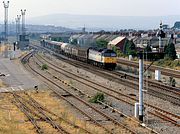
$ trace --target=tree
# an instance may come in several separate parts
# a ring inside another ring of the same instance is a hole
[[[51,40],[54,41],[61,42],[62,40],[62,38],[60,37],[52,37]]]
[[[152,52],[152,50],[150,46],[151,45],[147,45],[145,49],[144,48],[145,52]]]
[[[118,57],[125,57],[125,56],[120,50],[119,51],[115,45],[114,47],[113,45],[112,50],[115,51]]]
[[[78,42],[77,39],[74,39],[70,42],[72,43],[70,44],[77,45]]]
[[[108,42],[108,41],[100,39],[101,40],[97,40],[96,43],[99,48],[107,48]]]
[[[167,47],[165,49],[166,56],[172,59],[173,60],[174,60],[178,57],[176,57],[176,52],[174,43],[169,43]]]
[[[137,56],[136,55],[137,51],[136,53],[136,48],[134,42],[131,40],[132,41],[126,40],[124,50],[124,54],[129,55]]]

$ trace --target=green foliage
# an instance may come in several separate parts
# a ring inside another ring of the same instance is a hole
[[[62,38],[60,37],[52,37],[51,40],[53,41],[62,42]]]
[[[137,54],[136,48],[134,43],[131,39],[131,41],[127,40],[125,42],[124,52],[123,52],[125,55],[129,55],[136,56]]]
[[[28,62],[23,60],[21,62],[22,64],[26,64]]]
[[[112,50],[115,51],[118,57],[125,57],[127,55],[124,55],[120,50],[119,51],[115,45],[114,47],[113,45]]]
[[[101,40],[97,40],[96,43],[99,48],[107,48],[108,42],[108,41],[100,39]]]
[[[173,59],[174,61],[177,57],[176,54],[175,45],[172,43],[168,44],[169,45],[165,48],[165,52],[167,57]]]
[[[99,101],[104,102],[104,100],[105,98],[103,93],[97,93],[94,97],[90,99],[90,102],[93,103],[99,103]]]
[[[180,60],[172,60],[171,58],[167,57],[165,57],[165,58],[154,63],[156,65],[160,66],[173,68],[180,67]]]
[[[70,43],[74,45],[77,45],[77,39],[73,39]]]
[[[150,46],[148,44],[144,50],[146,52],[152,52],[152,50]]]
[[[48,68],[49,67],[45,64],[44,63],[41,67],[41,70],[47,70]]]

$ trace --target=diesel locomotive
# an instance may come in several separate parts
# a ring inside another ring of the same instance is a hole
[[[94,65],[99,67],[113,70],[115,69],[117,61],[117,55],[113,50],[105,48],[101,49],[89,47],[90,48],[84,48],[73,45],[67,43],[52,41],[46,40],[42,40],[41,42],[41,46],[49,49],[56,53],[65,55],[65,56],[78,60]]]

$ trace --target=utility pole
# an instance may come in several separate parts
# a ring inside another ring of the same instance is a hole
[[[25,17],[26,9],[22,10],[21,8],[22,21],[22,35],[26,35],[25,22]]]
[[[8,40],[8,11],[9,5],[9,1],[6,1],[8,2],[3,1],[5,11],[4,22],[4,36],[5,44],[7,44]]]

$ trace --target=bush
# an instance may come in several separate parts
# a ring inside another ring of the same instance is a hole
[[[155,65],[161,66],[164,67],[176,68],[177,66],[177,68],[180,67],[180,60],[172,60],[171,58],[167,57],[165,57],[165,58],[156,62],[155,61]]]
[[[90,102],[93,103],[99,103],[99,101],[104,102],[104,100],[105,98],[103,93],[97,93],[95,96],[90,99]]]
[[[100,48],[107,48],[108,42],[108,41],[100,39],[101,40],[97,40],[96,43],[99,49]]]
[[[121,51],[117,49],[118,48],[114,46],[113,45],[112,50],[116,52],[118,58],[119,57],[124,57],[125,59],[126,55],[121,52]]]
[[[49,67],[45,64],[43,64],[41,68],[43,70],[47,70],[48,68]]]

